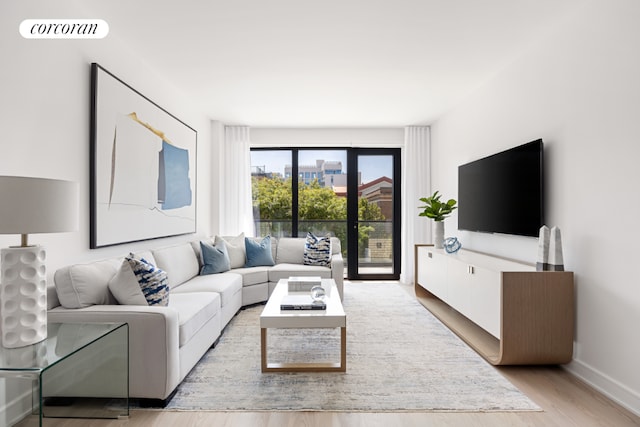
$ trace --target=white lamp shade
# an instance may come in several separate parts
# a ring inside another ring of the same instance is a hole
[[[60,180],[28,177],[0,176],[0,234],[24,234],[74,231],[78,230],[78,213],[79,209],[78,194],[78,183]]]

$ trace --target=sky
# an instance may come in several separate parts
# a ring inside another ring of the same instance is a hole
[[[361,179],[363,184],[374,180],[382,176],[393,177],[392,157],[388,155],[374,156],[368,155],[359,157],[359,169],[361,173]],[[251,151],[251,167],[264,166],[267,172],[276,172],[284,175],[284,171],[285,165],[291,164],[291,151],[287,150],[271,150]],[[344,150],[299,150],[299,165],[314,165],[316,160],[335,161],[342,161],[343,173],[347,172],[347,152]]]

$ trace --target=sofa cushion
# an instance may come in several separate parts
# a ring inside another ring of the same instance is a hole
[[[269,282],[277,282],[281,279],[287,279],[292,276],[319,276],[322,278],[331,278],[331,269],[327,267],[286,263],[282,263],[270,268],[268,273],[269,277]]]
[[[169,289],[167,277],[167,273],[148,262],[144,259],[138,259],[132,256],[123,259],[121,267],[114,277],[110,280],[108,286],[120,304],[131,305],[150,305],[167,306],[169,301]]]
[[[320,237],[315,236],[312,232],[308,232],[306,238],[303,257],[305,265],[310,265],[329,266],[331,262],[331,243],[330,236]]]
[[[242,291],[242,276],[230,272],[218,274],[195,277],[176,289],[172,291],[172,296],[177,293],[202,292],[216,292],[220,294],[222,307],[226,306],[229,302],[233,300],[234,295]]]
[[[242,276],[243,286],[249,286],[262,283],[267,283],[269,279],[269,270],[274,267],[258,266],[259,267],[240,268],[231,270],[232,273],[236,273]]]
[[[215,246],[209,243],[200,241],[200,249],[202,265],[200,271],[200,275],[206,275],[220,273],[230,270],[230,261],[225,242],[221,241]]]
[[[57,270],[54,276],[54,281],[57,295],[61,305],[66,308],[72,309],[86,307],[93,305],[116,304],[117,302],[111,293],[108,287],[109,280],[116,274],[120,261],[115,259],[110,260],[100,261],[87,264],[78,264],[65,267]]]
[[[192,248],[190,242],[177,245],[157,249],[152,252],[156,262],[157,267],[165,271],[167,274],[169,286],[173,289],[195,276],[199,274],[199,264],[195,253]]]
[[[246,261],[245,250],[245,237],[243,232],[239,235],[234,237],[228,236],[216,236],[214,241],[216,245],[221,241],[224,241],[229,255],[231,267],[232,269],[236,268],[240,268],[244,267]]]
[[[173,309],[178,313],[179,323],[179,346],[181,347],[191,339],[210,319],[219,314],[221,306],[219,294],[214,292],[194,292],[190,293],[176,293],[172,295],[171,301],[169,307]]]
[[[273,266],[274,262],[272,255],[271,242],[271,236],[267,236],[258,241],[254,239],[245,238],[246,261],[244,267]]]
[[[295,238],[283,237],[278,240],[276,264],[282,263],[303,264],[304,262],[304,252],[305,238]]]

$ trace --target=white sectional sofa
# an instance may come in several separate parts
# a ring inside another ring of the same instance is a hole
[[[317,276],[334,279],[342,298],[344,266],[339,238],[331,238],[331,258],[329,267],[304,264],[305,238],[280,238],[271,242],[274,265],[232,269],[218,274],[201,275],[200,240],[160,248],[135,254],[166,272],[169,286],[169,306],[119,305],[108,286],[122,264],[123,257],[67,266],[55,272],[54,283],[48,290],[48,322],[90,323],[95,322],[127,322],[129,326],[129,388],[131,397],[151,400],[151,405],[166,404],[179,384],[209,348],[213,346],[230,320],[244,306],[266,301],[279,279],[295,276]]]

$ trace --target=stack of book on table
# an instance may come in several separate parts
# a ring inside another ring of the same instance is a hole
[[[307,277],[289,277],[288,281],[288,292],[308,292],[315,286],[321,286],[322,282],[320,277],[312,276]]]
[[[284,296],[281,302],[281,310],[326,310],[326,303],[323,301],[314,301],[310,292],[314,286],[321,286],[322,282],[320,277],[311,276],[309,277],[289,277],[288,281],[288,294]]]
[[[300,294],[295,295],[291,294],[283,296],[280,308],[282,310],[326,310],[326,303],[323,301],[314,301],[310,295]]]

